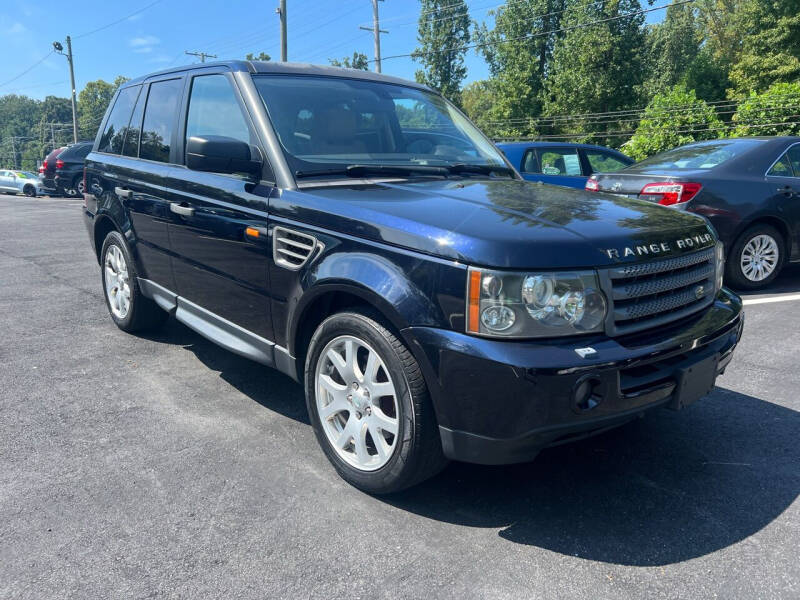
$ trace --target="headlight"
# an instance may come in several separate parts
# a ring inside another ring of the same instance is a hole
[[[603,331],[607,309],[606,300],[599,288],[596,272],[592,271],[541,273],[514,273],[475,269],[470,269],[468,280],[467,309],[467,332],[476,334],[496,337],[525,338],[576,335]]]
[[[715,271],[716,276],[715,281],[715,294],[720,291],[722,286],[725,267],[725,255],[723,243],[718,241],[715,250]]]

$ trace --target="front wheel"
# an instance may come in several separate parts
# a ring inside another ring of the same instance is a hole
[[[727,262],[727,280],[729,284],[738,289],[751,290],[768,286],[778,275],[782,268],[785,261],[785,245],[783,236],[776,228],[766,224],[756,224],[748,229],[739,236],[733,246]]]
[[[27,185],[26,187],[25,185],[23,192],[25,196],[32,198],[32,197],[36,197],[36,192],[35,187],[31,185]]]
[[[305,379],[307,406],[316,437],[327,457],[342,477],[352,485],[367,492],[379,494],[395,492],[416,484],[438,472],[446,464],[435,418],[425,382],[416,361],[404,344],[374,317],[355,312],[343,312],[328,318],[318,328],[310,341],[305,368]]]

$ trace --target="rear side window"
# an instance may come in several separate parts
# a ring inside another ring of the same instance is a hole
[[[123,156],[138,157],[140,135],[146,94],[142,93],[137,100],[129,126],[126,135],[122,152]]]
[[[540,149],[538,153],[542,174],[547,175],[578,176],[582,175],[580,161],[577,149],[563,148],[552,148],[548,149]]]
[[[794,176],[792,165],[787,152],[782,155],[769,171],[767,175],[774,176],[790,177]]]
[[[169,162],[172,136],[177,124],[177,112],[181,93],[182,79],[176,79],[151,83],[144,115],[139,158],[162,162]]]
[[[528,150],[525,154],[522,164],[522,172],[525,173],[541,173],[541,172],[536,154],[534,150]]]
[[[231,84],[224,75],[216,74],[195,77],[193,81],[187,116],[186,137],[215,135],[228,137],[250,144],[251,138],[250,131]]]
[[[586,150],[585,153],[593,173],[602,172],[610,172],[619,170],[630,164],[609,153],[600,151],[590,150]]]
[[[108,153],[117,154],[121,153],[126,130],[130,120],[132,111],[141,87],[142,86],[133,86],[120,90],[118,95],[107,121],[105,129],[98,145],[98,151]]]

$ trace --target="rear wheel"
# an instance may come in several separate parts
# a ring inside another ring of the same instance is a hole
[[[741,234],[732,247],[727,264],[727,282],[735,288],[748,290],[761,288],[767,286],[777,277],[785,262],[785,243],[783,235],[773,226],[766,224],[756,224]]]
[[[139,287],[134,265],[131,259],[127,244],[123,236],[118,231],[111,231],[105,239],[101,253],[102,281],[107,306],[112,319],[119,328],[127,332],[133,332],[156,328],[162,325],[168,317],[167,313],[159,308],[153,301],[143,295]]]
[[[72,198],[77,197],[82,195],[84,190],[83,178],[81,175],[77,175],[72,181],[68,187],[64,189],[65,195]]]
[[[379,494],[395,492],[416,484],[438,472],[446,464],[429,395],[418,364],[404,344],[373,316],[354,312],[343,312],[328,318],[318,328],[310,341],[305,368],[306,399],[310,418],[321,447],[340,475],[351,484],[367,492]]]

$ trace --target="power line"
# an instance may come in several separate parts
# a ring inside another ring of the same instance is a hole
[[[17,80],[29,72],[42,63],[54,53],[52,49],[49,53],[37,61],[32,65],[20,73],[16,76],[4,82],[0,83],[0,87],[3,87]]]
[[[90,31],[74,36],[74,39],[79,39],[93,34],[106,29],[124,21],[140,13],[163,1],[161,0],[155,0],[147,5],[123,17]]]
[[[671,7],[689,4],[696,2],[698,0],[683,0],[679,2],[674,2],[668,5],[635,11],[619,15],[555,29],[506,39],[489,42],[484,42],[440,49],[431,51],[436,53],[447,52],[452,52],[502,44],[554,34],[592,26],[604,23],[632,17],[660,10],[664,10]],[[417,53],[411,53],[401,54],[384,57],[383,60],[411,57]]]

